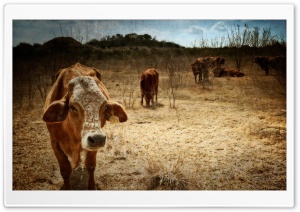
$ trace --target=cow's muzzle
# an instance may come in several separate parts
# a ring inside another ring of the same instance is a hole
[[[87,137],[87,141],[88,147],[93,149],[103,147],[105,145],[106,139],[106,135],[104,134],[92,134],[94,135],[90,135]]]

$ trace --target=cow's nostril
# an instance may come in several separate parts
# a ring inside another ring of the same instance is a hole
[[[94,145],[95,143],[95,142],[91,136],[89,136],[88,139],[88,141],[90,145]]]
[[[96,135],[88,136],[88,142],[89,146],[94,147],[100,147],[105,145],[106,137],[105,135],[97,134]]]

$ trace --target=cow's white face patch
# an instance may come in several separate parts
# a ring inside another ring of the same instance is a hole
[[[84,120],[82,128],[81,137],[81,144],[83,149],[93,151],[104,145],[97,144],[92,142],[98,142],[99,139],[102,140],[104,139],[105,144],[105,135],[101,129],[101,121],[99,116],[99,112],[102,107],[106,104],[107,100],[101,91],[92,77],[86,76],[81,76],[71,80],[70,83],[71,87],[73,84],[73,94],[70,100],[71,101],[80,105],[84,112]]]

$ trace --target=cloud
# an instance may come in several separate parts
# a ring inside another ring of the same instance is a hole
[[[227,28],[225,24],[225,22],[221,21],[216,22],[213,26],[212,26],[210,30],[216,32],[227,32]]]
[[[187,33],[197,35],[202,34],[207,30],[205,28],[198,26],[190,26],[187,31]]]

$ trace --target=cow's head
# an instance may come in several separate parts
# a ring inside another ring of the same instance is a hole
[[[216,60],[217,66],[221,66],[225,64],[225,59],[220,57],[217,57]]]
[[[43,116],[43,120],[48,123],[63,122],[61,127],[64,127],[77,138],[75,140],[81,141],[82,148],[91,151],[96,150],[104,145],[106,140],[106,136],[102,129],[106,121],[110,119],[113,116],[117,116],[120,122],[125,122],[127,119],[127,114],[121,105],[117,103],[108,101],[99,88],[95,79],[89,76],[80,76],[73,79],[69,82],[67,94],[61,99],[50,104]]]
[[[260,56],[256,56],[254,59],[254,63],[258,64],[261,68],[262,69],[264,70],[266,75],[269,75],[269,61],[268,57]]]
[[[150,102],[153,101],[154,95],[154,91],[150,91],[148,92],[144,92],[146,105],[148,108],[150,106]]]
[[[206,64],[207,62],[209,66],[212,67],[220,67],[225,64],[225,59],[220,57],[208,57],[206,60]]]

